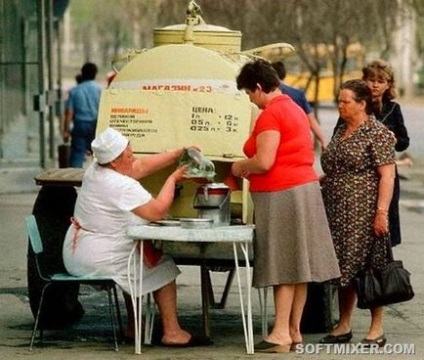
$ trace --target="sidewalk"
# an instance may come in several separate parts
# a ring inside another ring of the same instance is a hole
[[[33,323],[33,318],[29,308],[26,286],[26,260],[27,242],[24,228],[23,217],[31,212],[37,193],[0,195],[0,334],[0,359],[55,359],[95,359],[135,359],[133,344],[122,344],[118,353],[114,352],[110,334],[106,294],[84,289],[81,296],[86,313],[80,324],[73,329],[57,332],[47,332],[46,335],[55,339],[46,346],[29,351],[28,345]],[[406,268],[411,271],[414,288],[416,295],[412,301],[387,307],[385,315],[385,332],[391,347],[386,349],[400,351],[404,344],[411,345],[415,351],[415,358],[420,359],[424,358],[424,339],[422,335],[424,328],[424,268],[421,263],[424,250],[424,160],[415,159],[413,168],[400,168],[401,174],[409,179],[401,181],[401,215],[403,238],[402,245],[394,249],[395,257],[403,260]],[[226,360],[247,359],[299,359],[307,356],[307,359],[386,359],[380,354],[356,354],[346,355],[336,354],[334,347],[317,349],[316,343],[325,334],[304,334],[305,348],[290,354],[264,354],[246,355],[237,288],[236,282],[233,282],[225,310],[211,310],[213,346],[203,348],[181,349],[171,349],[156,347],[142,347],[143,354],[138,357],[147,360],[184,359]],[[179,302],[179,311],[182,324],[191,331],[199,333],[201,320],[200,277],[198,267],[181,267],[182,275],[177,279]],[[367,311],[356,310],[353,329],[354,335],[352,345],[344,350],[358,351],[353,345],[364,337],[370,318]],[[260,340],[259,300],[254,290],[253,296],[254,331],[256,341]],[[213,273],[214,290],[219,294],[224,288],[226,273]],[[270,312],[272,308],[272,295],[268,300]],[[402,357],[396,355],[390,359]]]

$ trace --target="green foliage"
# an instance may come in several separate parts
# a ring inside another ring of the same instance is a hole
[[[217,25],[242,32],[242,49],[248,49],[276,42],[287,42],[294,45],[303,63],[312,75],[318,76],[322,68],[322,61],[316,53],[304,50],[324,45],[333,49],[327,61],[331,62],[336,77],[341,79],[347,62],[347,49],[350,43],[360,42],[366,49],[371,49],[385,59],[393,49],[393,32],[399,28],[399,19],[411,9],[418,15],[418,25],[422,22],[420,15],[424,13],[424,0],[196,0],[203,10],[202,16],[207,24]],[[189,0],[71,0],[70,5],[73,39],[81,50],[85,59],[97,58],[101,65],[107,66],[116,55],[124,53],[129,48],[151,48],[153,44],[153,28],[184,23]],[[424,34],[421,25],[419,39],[424,39]]]

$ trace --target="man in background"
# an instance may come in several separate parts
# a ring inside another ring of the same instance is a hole
[[[93,63],[88,62],[84,64],[81,70],[81,83],[70,91],[65,111],[65,119],[63,135],[63,139],[65,143],[71,139],[70,167],[82,168],[87,153],[91,155],[91,143],[94,139],[97,120],[101,89],[100,85],[96,83],[95,79],[98,71],[97,66]]]
[[[272,63],[273,68],[275,69],[281,82],[280,89],[283,93],[291,97],[293,101],[297,103],[304,111],[307,115],[309,120],[311,130],[319,142],[323,151],[327,147],[327,143],[325,135],[318,122],[313,112],[313,110],[306,98],[304,93],[300,90],[290,86],[286,85],[283,81],[286,76],[286,69],[284,64],[281,60],[276,62]]]

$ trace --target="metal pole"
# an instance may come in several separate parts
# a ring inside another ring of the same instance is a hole
[[[45,97],[44,74],[44,55],[45,33],[45,4],[44,0],[38,0],[38,81],[39,87],[38,91],[39,113],[39,129],[40,161],[40,165],[43,169],[46,167],[46,157],[45,134],[45,128],[44,124],[45,114],[45,102],[44,97]]]
[[[48,88],[47,98],[48,102],[48,112],[49,134],[49,156],[50,160],[54,159],[55,152],[54,129],[54,119],[55,113],[54,109],[56,98],[56,93],[54,89],[53,78],[53,37],[53,0],[48,0],[47,30],[47,41],[46,46],[47,50]]]
[[[56,114],[59,118],[59,131],[60,135],[62,134],[63,120],[63,112],[64,108],[63,104],[62,77],[62,41],[63,43],[62,23],[57,19],[55,23],[56,36],[56,40],[57,48],[56,47],[57,55],[57,96],[56,100],[57,108],[57,112]]]
[[[0,81],[0,161],[3,157],[3,143],[5,123],[5,107],[6,89],[4,81]],[[3,64],[5,60],[4,50],[5,45],[3,41],[0,45],[0,78],[3,79],[5,78],[6,68]],[[0,29],[6,29],[5,20],[5,4],[2,0],[0,3],[1,8],[0,9],[0,19],[1,23],[0,25]]]

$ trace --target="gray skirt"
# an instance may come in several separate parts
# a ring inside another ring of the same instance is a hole
[[[308,282],[322,282],[339,277],[340,273],[322,199],[319,183],[314,182],[281,191],[269,192],[251,192],[255,211],[255,228],[253,286],[257,288],[283,284],[292,284]]]

